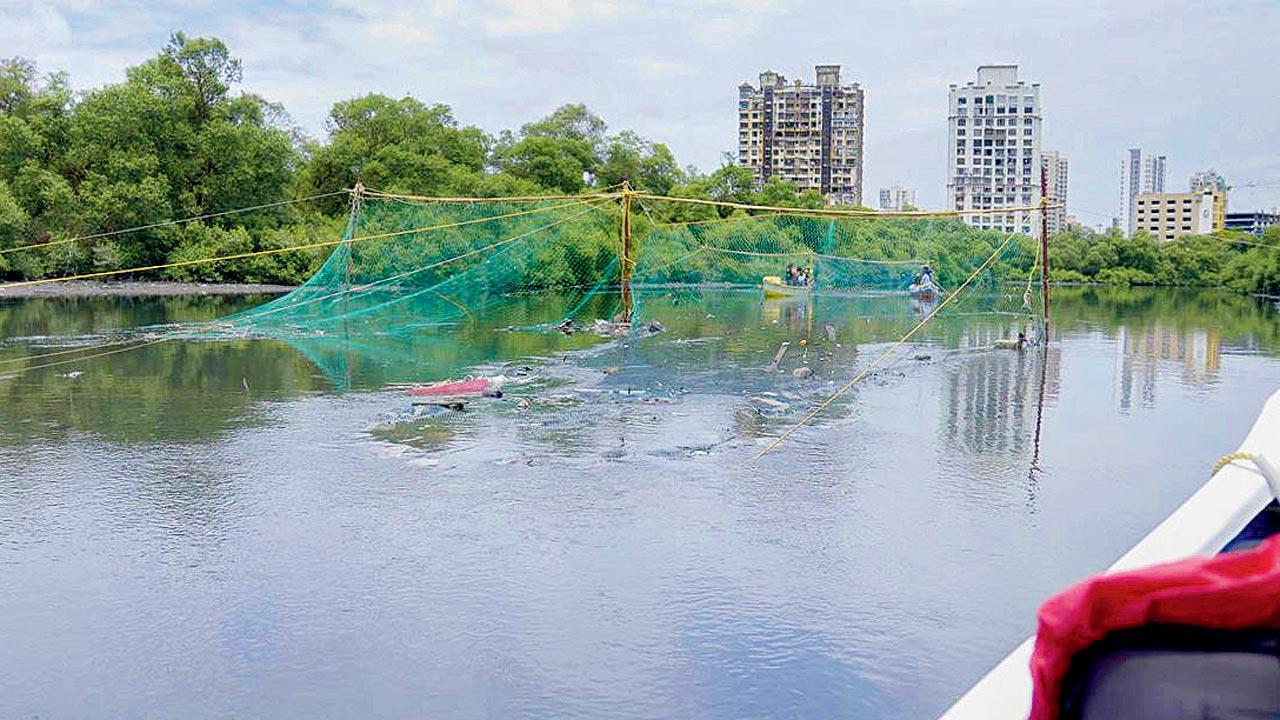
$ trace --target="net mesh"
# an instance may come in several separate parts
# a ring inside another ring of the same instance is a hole
[[[1037,245],[1032,239],[976,230],[955,219],[809,215],[780,210],[753,214],[713,207],[691,208],[698,218],[667,221],[691,210],[674,200],[646,197],[630,215],[632,234],[626,259],[622,243],[623,203],[613,195],[571,199],[475,200],[419,200],[381,196],[364,197],[354,209],[343,240],[305,285],[271,302],[222,320],[220,332],[290,340],[342,386],[354,374],[373,374],[374,382],[429,377],[433,368],[451,369],[508,356],[583,345],[586,341],[562,338],[565,320],[581,326],[606,324],[614,337],[622,329],[613,323],[630,315],[642,326],[676,304],[700,303],[708,289],[758,293],[766,304],[823,296],[859,298],[872,314],[926,313],[940,297],[916,298],[907,291],[927,263],[945,293],[982,268],[952,312],[1035,313],[1039,308],[1038,283],[1028,282],[1035,271]],[[764,292],[765,277],[786,275],[789,267],[800,268],[813,280],[808,285]],[[622,285],[630,287],[633,306],[624,306]],[[555,340],[528,340],[530,334]]]

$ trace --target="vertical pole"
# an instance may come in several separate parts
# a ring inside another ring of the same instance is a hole
[[[632,197],[634,193],[628,180],[624,180],[622,188],[621,254],[621,298],[622,304],[621,321],[627,323],[632,322],[633,303],[631,289],[631,276],[633,267],[631,241],[631,213]]]
[[[1041,234],[1040,243],[1041,265],[1041,287],[1042,291],[1044,339],[1047,343],[1049,339],[1050,307],[1050,270],[1049,247],[1049,228],[1048,217],[1049,203],[1047,170],[1042,161],[1041,170]]]
[[[347,253],[342,285],[340,289],[345,293],[350,284],[350,279],[353,269],[353,259],[350,248],[351,241],[355,234],[358,225],[359,215],[362,208],[362,199],[364,188],[362,181],[357,180],[352,192],[350,213],[345,242]]]
[[[352,192],[351,208],[345,243],[346,257],[343,272],[343,279],[340,287],[342,302],[343,336],[347,341],[347,353],[345,371],[345,391],[353,386],[353,375],[354,359],[351,349],[349,325],[349,308],[351,283],[354,267],[354,260],[351,248],[351,244],[356,234],[363,202],[364,185],[358,178]]]

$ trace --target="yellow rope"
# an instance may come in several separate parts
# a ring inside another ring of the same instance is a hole
[[[421,202],[477,203],[484,202],[496,203],[505,202],[528,202],[562,200],[584,200],[620,197],[622,193],[614,193],[602,192],[571,195],[542,195],[498,197],[446,197],[426,196],[392,193],[365,188],[363,192],[365,196],[383,199],[411,200]]]
[[[202,258],[131,268],[94,272],[62,277],[20,281],[0,285],[0,290],[51,283],[106,277],[138,272],[144,272],[216,262],[266,256],[370,240],[378,240],[487,222],[584,204],[591,201],[578,201],[560,205],[536,208],[498,215],[455,222],[433,226],[428,226],[352,238],[318,242],[281,248],[262,250],[208,258]]]
[[[16,369],[14,373],[19,374],[35,370],[83,362],[110,355],[117,354],[152,345],[170,339],[168,336],[161,336],[153,339],[128,346],[95,354],[54,362],[20,368]]]
[[[84,352],[96,349],[108,347],[113,347],[137,342],[136,338],[133,339],[78,347],[51,352],[27,355],[19,357],[0,359],[0,364],[14,363],[36,359],[63,355],[80,352]]]
[[[1210,477],[1214,476],[1225,466],[1237,460],[1253,460],[1256,454],[1249,452],[1237,452],[1225,455],[1218,460],[1213,467],[1210,473]]]
[[[751,210],[771,211],[790,214],[830,217],[862,217],[866,218],[887,217],[912,217],[916,218],[945,217],[1039,211],[1043,209],[1041,205],[983,209],[932,211],[889,211],[792,208],[758,205],[691,198],[652,195],[645,193],[636,193],[637,197],[654,200]],[[1065,207],[1060,202],[1046,207],[1054,208]]]
[[[96,239],[202,220],[302,202],[349,193],[347,189],[300,198],[270,203],[214,213],[210,213],[179,219],[165,221],[112,231],[50,241],[9,248],[0,249],[0,255],[86,240]]]
[[[870,364],[821,403],[812,409],[803,417],[752,459],[752,463],[757,461],[772,451],[829,406],[839,397],[881,365],[885,361],[898,352],[901,347],[940,312],[959,296],[962,291],[984,270],[988,267],[1005,247],[1010,243],[1015,235],[1010,234],[1000,246],[958,287],[950,294],[933,310]]]

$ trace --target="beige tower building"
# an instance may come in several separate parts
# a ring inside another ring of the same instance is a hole
[[[815,190],[821,193],[828,204],[861,204],[863,179],[863,121],[864,93],[858,84],[841,84],[840,65],[817,65],[815,84],[810,85],[798,80],[790,83],[781,75],[769,70],[759,75],[759,88],[746,83],[739,86],[739,164],[755,171],[757,186],[774,177],[793,183],[802,190]]]

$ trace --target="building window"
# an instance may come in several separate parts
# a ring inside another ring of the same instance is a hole
[[[967,98],[962,96],[957,98],[957,103],[960,104],[966,104],[967,100]]]

